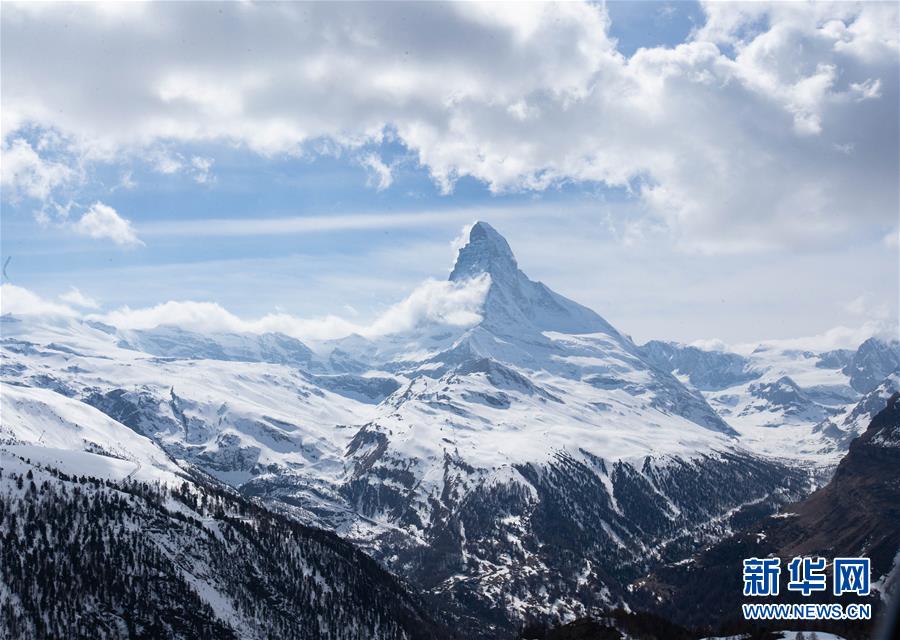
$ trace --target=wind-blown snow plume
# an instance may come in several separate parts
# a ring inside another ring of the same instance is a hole
[[[481,276],[460,282],[429,280],[422,284],[405,300],[393,306],[368,328],[367,333],[375,335],[389,334],[411,329],[422,323],[444,324],[454,326],[470,326],[478,323],[481,319],[481,309],[491,284],[491,278],[487,273]]]

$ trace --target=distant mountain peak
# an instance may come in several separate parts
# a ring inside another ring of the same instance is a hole
[[[862,343],[842,370],[844,374],[849,376],[851,386],[860,393],[867,393],[876,387],[888,375],[894,371],[900,370],[900,343],[896,339],[888,340],[878,337],[872,337]]]

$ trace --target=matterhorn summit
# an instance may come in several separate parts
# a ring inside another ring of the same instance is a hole
[[[450,281],[458,281],[479,276],[484,273],[490,274],[494,279],[503,281],[514,277],[518,271],[518,265],[515,257],[506,239],[487,223],[482,221],[478,221],[472,225],[468,233],[468,241],[459,251],[455,265],[449,277]]]
[[[530,280],[519,268],[515,257],[505,238],[486,222],[479,221],[472,226],[467,243],[460,251],[450,277],[450,281],[460,281],[488,274],[492,280],[484,305],[484,325],[496,334],[519,336],[526,333],[553,331],[572,334],[602,332],[621,339],[617,331],[596,313],[554,292],[541,283]]]

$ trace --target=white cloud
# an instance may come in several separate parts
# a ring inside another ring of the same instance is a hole
[[[896,339],[900,334],[896,318],[882,318],[873,320],[869,320],[856,327],[838,326],[816,335],[796,338],[769,340],[758,343],[746,343],[733,345],[730,350],[739,353],[749,354],[755,349],[759,347],[775,349],[792,349],[817,352],[821,352],[838,349],[855,349],[863,342],[873,336],[881,337],[885,339]]]
[[[856,315],[862,315],[866,310],[867,296],[862,295],[855,298],[845,305],[845,309],[850,313]]]
[[[78,317],[78,312],[68,306],[50,301],[44,299],[27,289],[7,283],[0,285],[0,313],[5,314],[9,313],[15,315],[42,315],[72,317]]]
[[[169,175],[177,173],[182,170],[185,164],[184,159],[180,154],[171,152],[164,150],[157,150],[150,158],[153,169],[157,172],[165,175]]]
[[[414,152],[439,186],[449,192],[460,177],[472,175],[496,191],[545,188],[568,181],[597,181],[630,189],[682,247],[707,252],[738,251],[829,243],[892,221],[897,205],[898,8],[892,3],[714,3],[704,6],[708,22],[677,48],[642,49],[629,59],[619,54],[608,34],[608,19],[603,6],[577,3],[520,5],[512,12],[500,4],[430,3],[413,12],[409,5],[164,3],[111,12],[101,6],[8,6],[3,13],[4,137],[26,123],[60,131],[99,156],[110,150],[123,154],[213,141],[243,145],[264,155],[308,153],[318,146],[359,148],[384,141],[387,131]],[[369,165],[376,188],[387,188],[392,177],[381,159],[372,155]],[[191,165],[175,152],[159,164],[160,171],[180,171]],[[108,64],[109,51],[117,52],[116,64]]]
[[[136,309],[125,307],[93,317],[121,329],[131,330],[140,329],[149,329],[164,325],[174,325],[190,330],[204,332],[245,332],[252,333],[279,332],[302,339],[326,339],[344,336],[355,331],[358,327],[336,316],[313,319],[302,319],[283,313],[272,313],[253,320],[244,320],[215,303],[191,301],[169,301],[152,307]]]
[[[180,153],[169,148],[161,147],[151,150],[147,157],[153,170],[164,175],[172,175],[183,173],[189,176],[198,184],[204,185],[212,182],[214,178],[211,172],[214,161],[213,157],[193,156],[188,159]]]
[[[78,221],[72,224],[72,228],[76,233],[96,239],[109,239],[119,246],[135,246],[144,244],[137,236],[131,224],[127,219],[123,218],[111,207],[100,202],[96,202],[84,213]]]
[[[390,187],[393,182],[392,167],[385,164],[377,154],[370,153],[363,156],[359,161],[369,174],[367,182],[370,186],[374,186],[377,191],[382,191]]]
[[[429,280],[424,282],[402,301],[390,307],[370,324],[359,324],[334,315],[318,318],[298,318],[286,313],[270,313],[256,319],[242,319],[216,303],[189,301],[172,301],[146,308],[136,309],[125,307],[92,317],[122,329],[148,329],[163,325],[175,325],[195,331],[216,332],[247,332],[252,333],[279,332],[304,340],[324,340],[346,336],[354,333],[369,337],[373,337],[408,331],[426,324],[457,326],[472,326],[481,320],[480,311],[490,284],[489,277],[459,283]]]
[[[73,178],[76,172],[64,164],[42,158],[29,142],[22,138],[16,138],[7,143],[4,138],[1,154],[2,158],[0,165],[0,183],[11,197],[27,196],[39,200],[46,200],[53,190],[65,184]]]
[[[891,317],[891,309],[887,301],[878,299],[877,297],[867,293],[859,296],[850,301],[844,305],[845,310],[851,314],[857,316],[863,316],[874,322],[887,322]]]
[[[722,340],[717,338],[713,338],[711,339],[702,339],[693,341],[687,346],[691,346],[708,351],[726,351],[730,350],[730,346]]]
[[[209,184],[213,179],[211,172],[214,159],[197,156],[191,158],[192,175],[193,180],[199,184]]]
[[[59,296],[60,300],[61,300],[77,307],[92,309],[97,309],[100,305],[96,300],[83,294],[79,289],[73,286],[69,291]]]

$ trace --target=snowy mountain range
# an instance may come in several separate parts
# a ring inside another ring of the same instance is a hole
[[[408,581],[461,629],[477,637],[496,637],[513,630],[526,614],[570,619],[602,607],[629,603],[629,585],[656,567],[683,559],[722,539],[746,522],[805,496],[829,476],[849,445],[900,384],[900,343],[871,338],[854,351],[809,352],[764,345],[742,354],[655,341],[639,346],[597,314],[525,276],[505,239],[488,224],[475,223],[448,279],[456,286],[485,290],[479,321],[465,324],[429,323],[382,337],[353,336],[309,345],[283,334],[199,334],[174,326],[128,331],[88,319],[2,315],[2,414],[0,446],[9,453],[25,446],[56,452],[89,452],[167,480],[194,469],[299,522],[331,531],[361,547],[390,571]]]

